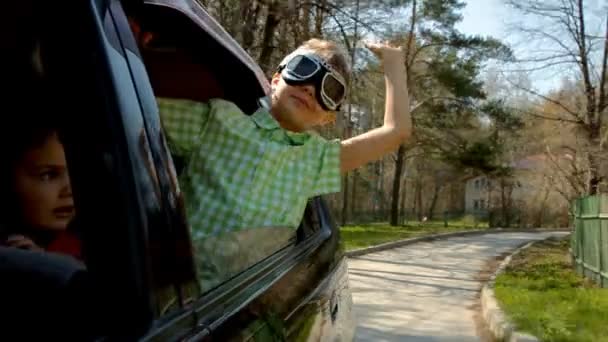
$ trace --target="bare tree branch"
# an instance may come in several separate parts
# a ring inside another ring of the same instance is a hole
[[[517,108],[509,108],[512,110],[528,115],[538,118],[546,120],[561,122],[576,124],[581,124],[581,121],[573,120],[564,118],[556,117],[552,117],[541,114],[537,112],[530,111]]]
[[[323,3],[315,1],[310,1],[309,3],[329,13],[331,13],[334,11],[341,14],[350,19],[354,22],[356,22],[363,27],[371,32],[375,34],[380,34],[374,27],[363,21],[359,18],[350,14],[339,6],[330,2]]]
[[[561,47],[565,52],[565,54],[571,57],[576,64],[578,56],[577,52],[572,50],[565,44],[563,39],[553,35],[540,29],[534,28],[529,28],[523,27],[519,29],[525,33],[527,33],[533,36],[539,36],[544,37],[550,40],[554,43]]]
[[[546,146],[546,151],[545,153],[548,157],[557,171],[561,174],[564,179],[568,181],[568,183],[572,188],[574,190],[579,194],[585,193],[584,188],[586,183],[574,176],[578,173],[578,171],[575,164],[573,162],[574,172],[568,172],[564,170],[555,156],[552,152],[549,146]]]
[[[416,21],[416,15],[417,1],[413,0],[411,16],[409,33],[406,48],[405,46],[406,52],[405,59],[406,69],[408,80],[409,78],[409,72],[414,60],[413,57],[410,61],[410,55],[412,47],[412,43],[414,38],[414,33]]]
[[[510,72],[532,72],[546,69],[560,65],[569,64],[573,64],[573,61],[569,60],[562,60],[550,63],[545,63],[541,65],[534,67],[525,68],[517,69],[510,69],[506,70],[502,69],[497,70],[497,71]]]
[[[526,88],[514,83],[507,79],[507,83],[508,82],[515,87],[519,89],[530,93],[541,98],[546,101],[554,104],[563,109],[569,114],[575,118],[575,122],[582,123],[584,123],[583,118],[582,118],[575,112],[571,110],[566,106],[559,101],[552,99],[533,90]]]

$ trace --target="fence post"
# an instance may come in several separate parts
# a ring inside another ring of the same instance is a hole
[[[608,282],[604,281],[608,281],[608,279],[605,279],[605,266],[604,259],[605,255],[608,251],[608,249],[604,243],[604,239],[607,239],[606,234],[604,234],[605,223],[608,219],[608,212],[604,209],[608,209],[608,195],[598,196],[598,222],[600,231],[599,238],[600,236],[599,247],[599,285],[604,288],[604,287],[608,287]]]

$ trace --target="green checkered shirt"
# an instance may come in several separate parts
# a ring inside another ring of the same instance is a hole
[[[340,191],[341,184],[339,159],[340,145],[338,140],[328,141],[317,135],[305,133],[293,133],[282,129],[266,108],[261,108],[250,116],[245,115],[236,105],[228,101],[216,99],[203,103],[186,100],[158,99],[160,114],[172,153],[186,160],[185,166],[180,175],[180,186],[184,193],[188,218],[195,239],[249,228],[272,227],[298,227],[308,199],[313,196]]]

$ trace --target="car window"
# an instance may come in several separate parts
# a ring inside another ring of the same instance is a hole
[[[206,292],[268,258],[279,251],[293,245],[318,231],[319,223],[312,209],[307,210],[306,218],[300,229],[259,225],[242,229],[230,229],[230,222],[239,218],[221,214],[229,211],[236,201],[244,201],[246,205],[256,205],[255,196],[241,178],[249,176],[225,173],[223,167],[213,163],[213,147],[206,149],[198,144],[200,134],[217,135],[211,143],[216,146],[224,144],[229,147],[238,140],[219,134],[215,125],[207,122],[208,112],[218,100],[226,101],[247,115],[253,114],[260,106],[257,100],[266,94],[268,82],[260,80],[257,74],[243,63],[244,57],[224,47],[217,38],[226,39],[223,34],[213,35],[204,31],[201,23],[210,23],[203,10],[188,11],[175,7],[157,5],[147,4],[144,11],[129,17],[130,27],[135,37],[159,106],[159,114],[178,174],[180,186],[185,192],[184,197],[196,262],[197,275],[202,292]],[[224,182],[237,185],[243,196],[239,198],[225,198],[223,193],[213,188],[197,188],[198,177],[207,178],[204,184],[218,184]],[[221,217],[211,217],[197,216],[200,206],[208,206],[215,209],[203,211],[217,212]],[[198,169],[193,171],[193,162],[199,156],[208,157],[206,164],[197,164]],[[234,153],[254,153],[250,150],[233,148]],[[207,227],[211,222],[225,222],[225,226]],[[255,171],[244,167],[239,172],[247,173]],[[212,120],[223,121],[224,117],[216,117]],[[213,33],[221,29],[213,25]]]
[[[121,64],[122,50],[107,6],[99,6],[100,31],[107,35],[102,41],[92,27],[94,21],[84,4],[71,10],[83,10],[72,25],[82,25],[82,30],[75,30],[57,16],[45,16],[46,12],[38,2],[20,2],[3,11],[1,36],[6,43],[2,48],[3,115],[1,148],[6,156],[15,154],[14,163],[3,162],[1,166],[0,245],[29,251],[60,254],[82,263],[89,274],[93,273],[102,291],[98,296],[121,312],[114,317],[133,315],[133,320],[128,324],[123,320],[124,328],[135,329],[147,319],[180,310],[185,305],[176,289],[176,269],[190,267],[185,263],[176,268],[172,241],[175,237],[162,212],[161,191],[150,151],[150,143],[136,96],[127,91],[131,86],[126,62]],[[52,188],[50,204],[25,212],[21,197],[15,195],[13,178],[16,168],[13,164],[18,164],[19,170],[34,188]],[[55,231],[38,229],[40,221]],[[100,54],[100,41],[107,44],[107,50]],[[20,163],[31,148],[26,164]],[[53,6],[55,12],[60,12],[62,6]],[[110,68],[119,75],[109,75]]]
[[[71,164],[66,156],[65,125],[61,112],[63,107],[48,76],[49,71],[44,62],[49,41],[43,33],[41,17],[42,9],[28,0],[5,5],[0,16],[0,37],[3,42],[0,59],[2,113],[0,142],[3,158],[0,169],[0,277],[2,284],[0,295],[2,305],[0,341],[17,334],[24,340],[61,336],[76,339],[87,339],[84,327],[93,316],[80,305],[92,294],[87,287],[88,275],[82,233],[76,217],[77,209],[73,194]],[[71,330],[55,329],[69,319],[79,328]],[[39,315],[31,315],[32,310],[36,310]]]
[[[62,104],[56,97],[44,61],[47,43],[38,26],[34,23],[39,12],[35,5],[30,4],[11,8],[16,19],[4,21],[2,38],[6,38],[7,46],[3,47],[1,67],[3,87],[2,98],[3,106],[2,133],[0,143],[4,158],[0,170],[0,227],[1,245],[27,250],[45,251],[49,250],[83,261],[84,257],[81,248],[79,234],[75,225],[76,210],[72,192],[72,185],[63,134],[65,127],[61,114]]]

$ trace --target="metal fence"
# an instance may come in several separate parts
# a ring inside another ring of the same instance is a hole
[[[347,224],[364,224],[384,222],[389,222],[391,213],[390,210],[377,210],[373,211],[365,210],[359,210],[355,212],[349,212]],[[436,212],[431,218],[427,217],[428,220],[436,221],[453,220],[463,219],[467,214],[470,215],[472,221],[474,213],[466,213],[462,211],[452,211]],[[409,209],[404,212],[400,211],[399,218],[399,222],[402,224],[408,224],[414,222],[418,222],[426,216],[426,214],[421,214]],[[341,208],[332,208],[332,214],[339,222],[342,214]],[[477,216],[478,221],[487,221],[487,214],[481,211]]]
[[[571,246],[573,260],[575,264],[577,272],[594,281],[603,287],[608,287],[608,195],[600,195],[582,198],[574,201],[571,212],[574,230],[572,235]]]

